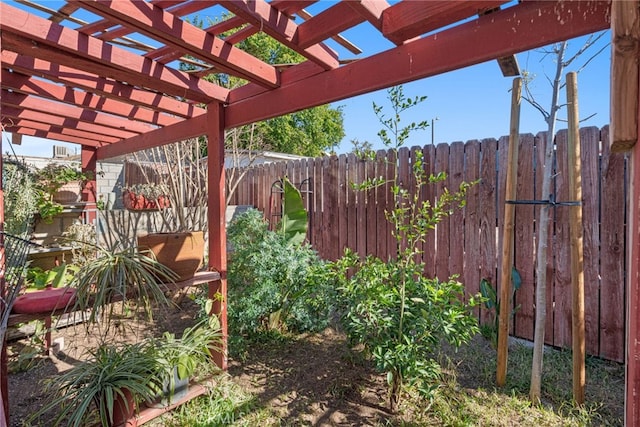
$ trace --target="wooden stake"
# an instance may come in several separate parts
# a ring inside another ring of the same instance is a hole
[[[511,274],[514,256],[513,251],[513,244],[515,205],[506,203],[505,207],[502,249],[502,260],[500,282],[500,305],[498,337],[496,382],[498,386],[503,387],[506,381],[508,346],[509,322],[511,311]],[[505,200],[514,200],[516,196],[519,130],[522,78],[515,78],[512,87],[512,96],[511,117],[506,180],[506,191]]]
[[[585,357],[586,353],[585,338],[584,289],[583,248],[582,205],[570,206],[570,233],[572,301],[572,336],[573,358],[573,393],[575,402],[580,405],[584,403],[585,383]],[[577,83],[577,75],[574,71],[567,74],[568,132],[568,173],[569,195],[570,201],[582,201],[581,167]]]

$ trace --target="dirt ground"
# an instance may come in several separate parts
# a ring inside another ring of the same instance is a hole
[[[265,346],[229,362],[229,373],[235,382],[258,397],[259,404],[267,405],[284,418],[301,420],[316,425],[372,425],[390,416],[385,406],[386,386],[381,376],[375,375],[356,360],[346,344],[344,336],[328,328],[324,333],[300,337],[293,346]],[[87,351],[97,345],[102,331],[98,326],[87,333],[83,324],[57,329],[52,333],[53,346],[48,356],[40,355],[31,360],[29,368],[21,372],[9,373],[10,427],[21,427],[23,421],[44,404],[46,396],[39,384],[87,357]],[[167,330],[178,333],[194,322],[197,306],[188,298],[178,298],[180,308],[166,309],[154,314],[155,323],[123,321],[107,335],[120,341],[134,341],[150,335],[158,335]],[[10,351],[13,355],[11,366],[16,366],[16,353],[29,347],[29,338],[11,342]]]
[[[232,380],[254,395],[259,406],[268,406],[282,419],[293,420],[297,423],[312,425],[363,425],[396,424],[397,420],[386,409],[386,385],[382,376],[376,374],[359,359],[359,353],[350,351],[343,335],[330,328],[322,333],[299,337],[293,342],[284,342],[280,345],[257,345],[249,352],[229,361],[229,373]],[[22,421],[41,406],[46,398],[40,386],[41,381],[69,367],[86,356],[86,350],[97,344],[98,330],[94,329],[88,335],[82,325],[55,330],[52,337],[56,341],[64,340],[63,347],[55,347],[48,357],[40,356],[33,360],[33,366],[26,371],[9,374],[9,388],[11,427],[22,427]],[[134,341],[150,335],[158,335],[167,330],[178,333],[194,322],[198,307],[188,298],[178,298],[180,308],[166,309],[155,314],[153,323],[139,323],[123,320],[109,335],[123,341]],[[492,385],[478,376],[477,359],[457,364],[457,380],[462,387],[491,389]],[[483,338],[473,344],[474,350],[491,357],[492,350]],[[24,339],[11,344],[11,350],[17,351],[29,342]],[[613,409],[615,417],[622,419],[622,404],[614,403],[619,406]],[[620,402],[621,393],[609,399]]]
[[[20,353],[26,354],[30,352],[30,347],[42,349],[33,343],[33,337],[10,342],[8,348],[10,372],[8,378],[10,413],[10,427],[21,427],[23,421],[42,406],[46,397],[41,385],[47,379],[69,368],[88,357],[88,351],[96,347],[105,336],[113,342],[135,342],[151,336],[160,336],[165,330],[178,334],[187,327],[194,324],[198,308],[194,302],[183,294],[177,294],[173,299],[175,305],[154,311],[153,322],[135,321],[131,318],[124,318],[115,321],[112,327],[107,331],[99,324],[88,331],[83,324],[56,328],[52,333],[52,346],[48,354],[39,354],[20,363]],[[23,364],[19,369],[18,363]]]

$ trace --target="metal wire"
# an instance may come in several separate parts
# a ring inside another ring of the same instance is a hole
[[[582,201],[571,201],[557,202],[552,194],[549,195],[549,199],[544,200],[506,200],[505,203],[510,204],[516,204],[537,205],[541,205],[564,206],[580,206]]]

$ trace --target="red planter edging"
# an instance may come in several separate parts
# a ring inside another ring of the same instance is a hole
[[[156,200],[148,199],[143,195],[138,194],[125,190],[123,193],[123,199],[124,207],[129,210],[142,211],[146,211],[157,210],[171,206],[167,196],[159,196]]]

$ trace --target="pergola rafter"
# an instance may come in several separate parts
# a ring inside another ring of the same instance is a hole
[[[28,0],[0,1],[1,92],[0,107],[4,131],[82,144],[82,167],[93,167],[98,160],[201,135],[208,136],[209,156],[209,220],[216,232],[209,240],[211,257],[209,267],[220,271],[221,279],[209,287],[211,292],[226,290],[226,263],[224,241],[224,203],[223,136],[226,129],[451,71],[611,27],[613,5],[609,0],[575,1],[502,1],[498,0],[424,1],[344,0],[336,3],[313,0],[228,0],[214,1],[184,0],[58,0],[56,5]],[[640,391],[640,320],[630,315],[628,350],[627,424],[640,426],[640,403],[633,399]],[[260,32],[303,56],[301,64],[270,64],[237,48],[238,43]],[[639,305],[640,274],[633,260],[640,259],[639,221],[631,219],[628,240],[632,254],[629,288],[631,304]],[[390,43],[372,52],[361,49],[343,33],[356,27]],[[237,76],[247,82],[232,90],[203,79],[213,73]],[[640,198],[640,148],[635,143],[630,190]],[[626,105],[639,99],[637,91],[617,98],[619,111],[638,111]],[[624,35],[640,33],[638,19],[622,25]],[[638,8],[640,1],[614,2],[628,6],[621,17]],[[200,29],[190,23],[197,14],[207,27]],[[218,16],[227,14],[222,22],[204,22],[208,16]],[[179,69],[180,61],[193,67],[191,73]],[[628,63],[637,68],[637,49]],[[224,300],[216,311],[224,321]],[[224,367],[224,354],[217,361]]]

